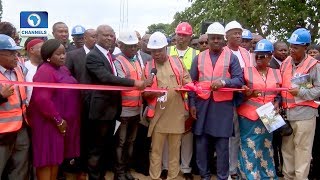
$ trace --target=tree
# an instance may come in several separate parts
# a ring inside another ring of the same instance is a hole
[[[163,33],[168,36],[169,35],[173,33],[173,29],[171,25],[172,24],[167,24],[159,23],[157,24],[153,24],[147,27],[148,29],[147,33],[150,33],[151,34],[157,31],[159,31]]]
[[[271,36],[281,40],[287,39],[297,26],[305,27],[310,31],[313,41],[319,37],[319,25],[318,25],[320,17],[320,0],[268,0],[266,1],[256,0],[190,0],[193,2],[191,6],[183,11],[175,14],[172,26],[176,25],[182,21],[188,21],[194,28],[195,33],[200,33],[201,23],[205,21],[210,21],[212,22],[217,21],[225,23],[235,20],[241,23],[243,27],[248,29],[253,32],[258,33],[264,37]]]

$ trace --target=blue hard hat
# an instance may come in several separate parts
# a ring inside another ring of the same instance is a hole
[[[84,34],[86,29],[82,26],[81,25],[77,25],[72,28],[71,36],[82,35]]]
[[[269,41],[265,39],[263,39],[259,41],[256,45],[254,52],[273,52],[274,50],[273,44]]]
[[[0,50],[11,50],[13,51],[22,49],[22,47],[16,45],[15,41],[9,36],[2,34],[0,34]]]
[[[245,29],[243,29],[242,34],[242,39],[248,39],[252,40],[253,38],[252,34],[249,30]]]
[[[286,41],[289,42],[290,44],[303,45],[310,44],[311,42],[311,36],[308,30],[304,28],[300,28],[296,30],[292,33],[291,37]]]

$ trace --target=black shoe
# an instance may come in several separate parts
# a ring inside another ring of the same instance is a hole
[[[185,179],[186,180],[193,180],[193,175],[190,173],[184,173],[183,176]]]
[[[160,177],[162,179],[167,179],[168,172],[169,171],[165,169],[163,170],[162,171]]]
[[[128,180],[136,180],[136,178],[134,178],[130,172],[126,172],[125,176],[127,179]]]

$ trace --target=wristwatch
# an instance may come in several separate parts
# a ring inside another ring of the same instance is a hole
[[[223,85],[223,88],[226,84],[226,82],[224,80],[220,80],[220,81]]]

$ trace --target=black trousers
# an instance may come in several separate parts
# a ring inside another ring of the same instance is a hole
[[[149,137],[147,137],[148,131],[148,127],[145,126],[139,123],[138,125],[138,129],[135,146],[134,150],[133,161],[133,165],[136,172],[143,174],[146,176],[149,176],[150,156],[149,156],[151,149],[151,138]]]
[[[274,159],[276,171],[281,172],[282,172],[282,169],[283,161],[281,149],[282,141],[282,137],[279,132],[275,131],[273,133],[272,145],[274,150]]]
[[[140,121],[140,115],[135,115],[137,116],[129,117],[121,117],[120,120],[121,123],[117,131],[116,136],[116,167],[115,165],[116,174],[120,175],[126,173],[128,170],[128,165],[129,163],[132,159],[133,151],[137,133],[139,121]]]
[[[107,169],[107,164],[113,161],[114,147],[114,139],[113,135],[115,126],[115,120],[105,121],[95,120],[91,120],[88,124],[88,132],[87,136],[89,141],[86,143],[88,148],[87,154],[88,160],[88,169],[89,180],[103,180]]]

